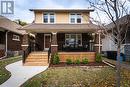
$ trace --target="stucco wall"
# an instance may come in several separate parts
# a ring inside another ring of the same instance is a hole
[[[43,12],[36,12],[34,13],[35,15],[35,23],[43,23]]]
[[[57,12],[56,14],[55,12],[55,16],[56,18],[55,23],[69,23],[70,22],[69,18],[69,14],[71,13],[67,12]],[[35,14],[35,23],[43,23],[43,13],[45,12],[34,12]],[[85,13],[81,13],[82,19],[82,23],[88,23],[89,21],[89,12]]]

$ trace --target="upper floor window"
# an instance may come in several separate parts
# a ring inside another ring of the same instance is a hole
[[[13,35],[13,39],[12,40],[20,41],[20,37],[17,35]]]
[[[44,23],[54,23],[55,21],[55,17],[54,13],[44,13],[43,19]]]
[[[70,23],[81,23],[82,21],[82,19],[81,14],[77,13],[71,13],[70,16]]]

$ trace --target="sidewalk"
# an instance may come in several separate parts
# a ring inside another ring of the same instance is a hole
[[[121,68],[124,68],[130,70],[130,62],[128,62],[122,61],[121,64]],[[116,65],[116,62],[118,61],[114,60],[105,58],[103,58],[104,61],[109,63],[113,65]]]
[[[49,66],[23,66],[22,61],[18,61],[18,62],[13,63],[6,66],[6,69],[11,72],[11,77],[5,82],[1,85],[0,86],[1,87],[18,87],[28,80],[29,79],[39,73],[46,70],[48,67]]]

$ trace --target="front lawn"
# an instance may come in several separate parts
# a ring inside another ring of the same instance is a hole
[[[44,72],[41,73],[35,76],[31,79],[26,82],[26,83],[21,86],[23,87],[115,87],[115,69],[114,69],[110,67],[98,68],[90,67],[92,68],[82,67],[54,67],[50,68]],[[122,87],[129,87],[130,85],[130,71],[126,70],[123,69],[122,72],[122,83],[121,81]]]
[[[7,80],[7,78],[8,80],[11,75],[11,73],[10,72],[6,70],[5,66],[11,63],[21,60],[23,58],[20,56],[16,56],[18,57],[13,57],[5,59],[0,60],[0,84],[1,84]]]

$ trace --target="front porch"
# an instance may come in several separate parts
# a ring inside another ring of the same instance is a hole
[[[52,38],[52,34],[48,33],[37,33],[35,39],[35,41],[34,46],[33,44],[31,48],[35,49],[32,51],[48,51],[49,49],[50,48],[54,46],[57,46],[57,52],[95,52],[94,47],[94,33],[92,36],[92,33],[57,33],[55,40],[58,40],[54,42],[57,44],[53,45],[51,44]]]
[[[46,24],[38,24],[40,25],[34,24],[33,27],[27,28],[26,26],[27,31],[34,34],[35,36],[35,38],[32,43],[28,38],[28,35],[24,35],[25,40],[23,40],[23,50],[26,50],[27,48],[31,48],[30,52],[27,55],[31,52],[33,51],[37,52],[40,51],[44,51],[48,52],[48,59],[54,55],[56,53],[58,53],[60,57],[61,61],[61,62],[65,62],[66,59],[71,56],[74,61],[77,58],[79,58],[81,61],[83,57],[87,57],[89,60],[89,62],[95,62],[95,58],[96,52],[100,53],[101,47],[100,32],[98,32],[95,26],[93,27],[88,24],[81,24],[73,25],[69,24],[64,25],[64,26],[60,24],[56,26],[55,25],[57,24],[50,25],[50,26]],[[36,27],[39,29],[34,29],[34,27]],[[56,27],[51,27],[54,26]],[[51,54],[52,56],[49,55]],[[25,57],[27,57],[26,55]],[[40,26],[42,27],[39,27]]]

